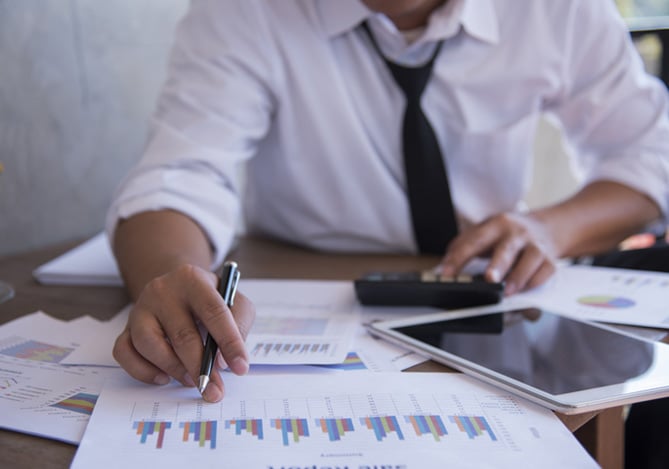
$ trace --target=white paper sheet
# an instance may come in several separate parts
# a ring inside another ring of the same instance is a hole
[[[79,285],[102,286],[123,286],[118,268],[105,233],[100,233],[85,242],[60,256],[38,267],[33,273],[34,278],[41,283],[49,285]]]
[[[0,329],[0,427],[77,444],[80,440],[104,381],[109,378],[123,376],[119,369],[88,367],[69,367],[59,364],[78,347],[80,337],[86,336],[88,328],[95,324],[96,320],[85,317],[71,323],[55,319],[41,312],[36,312],[4,325]]]
[[[104,387],[71,468],[109,467],[142,468],[147,466],[168,468],[195,467],[257,468],[368,467],[439,469],[446,467],[471,468],[491,467],[596,468],[596,464],[562,423],[549,411],[460,375],[437,373],[375,373],[372,379],[363,379],[363,374],[332,373],[315,375],[301,375],[226,377],[226,397],[219,404],[206,404],[192,397],[192,393],[177,386],[159,388],[118,381]]]
[[[352,338],[360,321],[357,303],[351,282],[268,280],[241,279],[238,289],[254,301],[257,313],[256,319],[246,342],[251,364],[331,364],[342,363],[351,349]]]
[[[547,284],[528,292],[515,295],[514,300],[532,303],[552,309],[563,314],[589,320],[620,324],[662,328],[669,328],[669,274],[634,270],[573,265],[561,267]]]
[[[79,346],[60,362],[61,364],[72,365],[111,366],[119,366],[118,362],[113,358],[112,352],[115,341],[125,326],[127,322],[128,315],[131,305],[127,305],[109,321],[100,321],[92,327]]]

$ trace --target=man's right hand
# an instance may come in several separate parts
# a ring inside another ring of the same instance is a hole
[[[255,309],[250,300],[238,291],[232,310],[227,307],[217,289],[217,275],[195,266],[183,265],[147,283],[131,310],[126,328],[117,338],[113,351],[114,357],[131,376],[146,383],[165,384],[174,378],[186,386],[195,386],[203,355],[203,339],[198,326],[203,326],[216,341],[219,347],[218,365],[224,367],[226,362],[233,373],[240,375],[248,371],[248,357],[244,342],[255,318]],[[222,378],[217,370],[212,370],[211,380],[203,394],[204,399],[210,402],[216,402],[223,398],[224,391]]]

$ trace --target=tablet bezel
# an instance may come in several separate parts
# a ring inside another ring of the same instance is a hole
[[[645,339],[604,324],[580,320],[553,310],[535,305],[504,305],[497,305],[421,315],[392,320],[374,322],[366,325],[371,334],[387,340],[435,361],[524,397],[529,400],[564,414],[576,414],[669,396],[669,345]],[[651,371],[645,386],[640,382],[630,382],[598,387],[562,394],[552,394],[485,367],[472,361],[458,356],[404,334],[395,329],[399,328],[427,324],[495,313],[511,312],[521,308],[537,308],[550,313],[556,314],[567,319],[587,324],[613,332],[653,346],[653,351],[655,367]],[[661,369],[668,370],[660,374]]]

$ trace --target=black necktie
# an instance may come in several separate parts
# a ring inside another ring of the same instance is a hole
[[[430,77],[434,61],[443,43],[438,44],[430,60],[422,66],[414,67],[405,67],[385,59],[366,21],[363,26],[378,54],[383,58],[396,82],[405,94],[406,100],[402,132],[402,143],[408,195],[410,206],[414,233],[420,252],[430,254],[444,254],[447,245],[457,233],[457,228],[445,166],[436,136],[420,105],[420,99]]]

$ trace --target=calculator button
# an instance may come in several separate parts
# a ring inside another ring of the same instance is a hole
[[[421,281],[428,282],[434,282],[438,280],[438,276],[433,271],[429,270],[426,270],[421,273]]]

